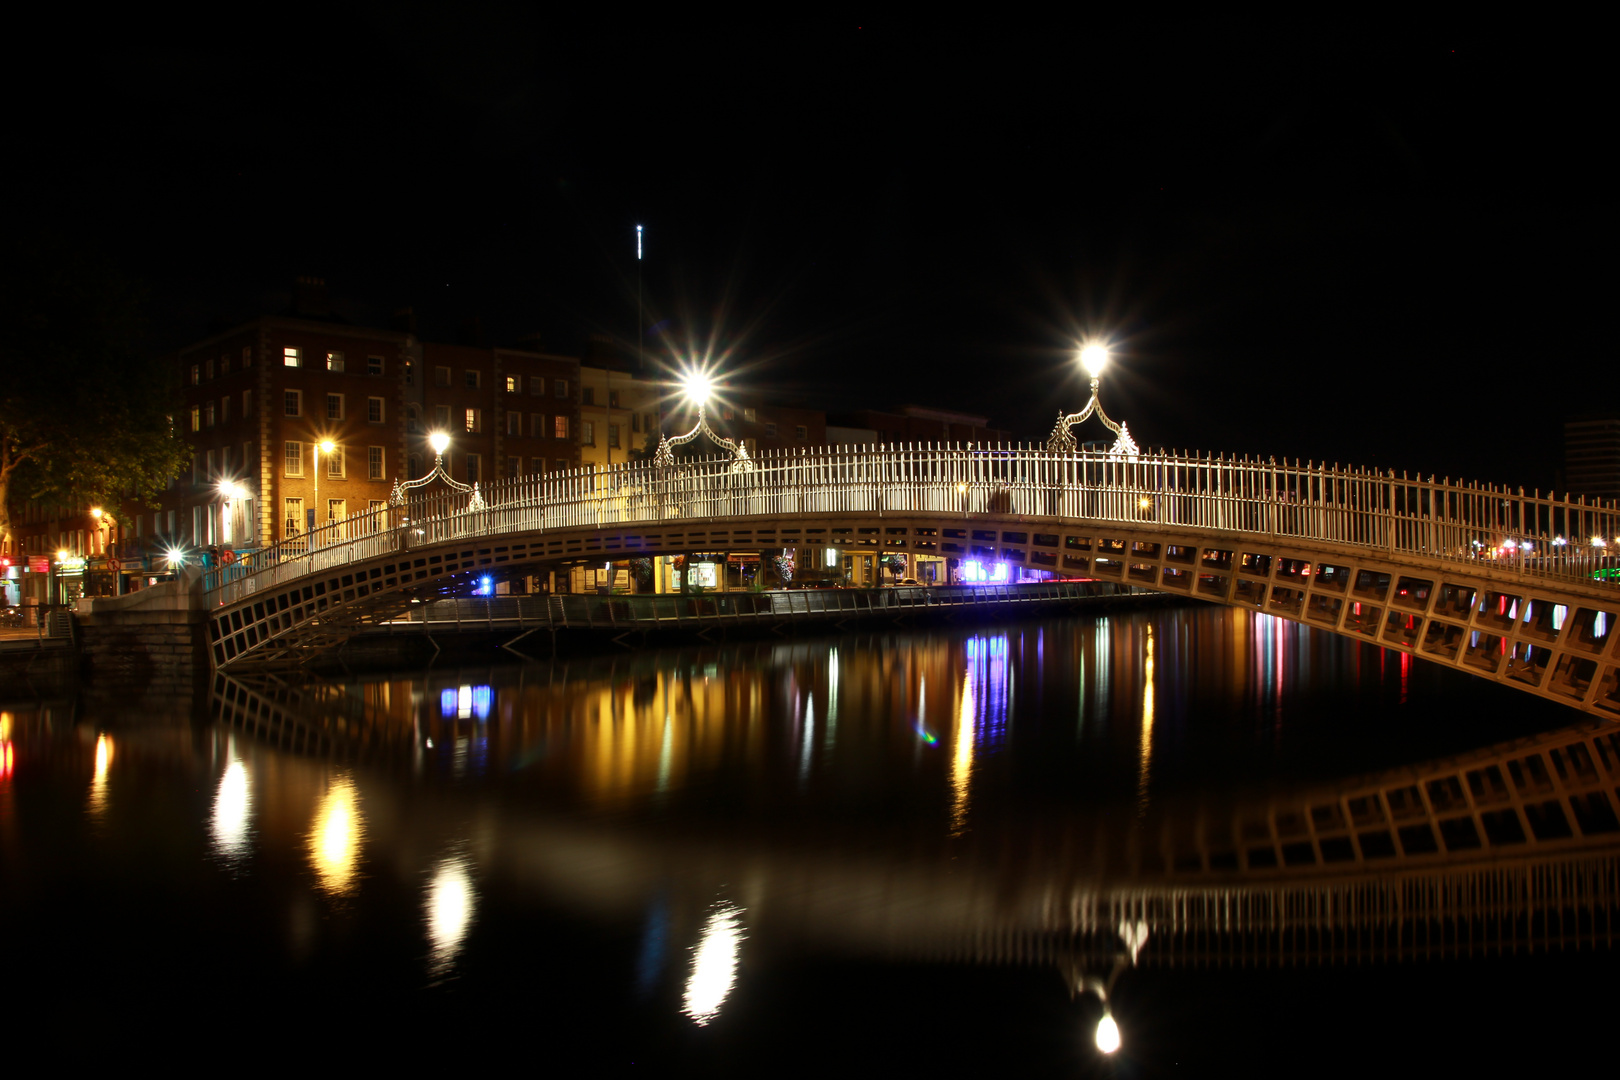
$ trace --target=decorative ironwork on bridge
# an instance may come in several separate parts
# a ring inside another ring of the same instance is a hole
[[[448,445],[448,436],[441,432],[434,432],[430,437],[430,444],[436,454],[433,469],[423,477],[403,482],[396,480],[388,502],[391,507],[399,507],[404,505],[409,491],[427,486],[437,479],[454,491],[469,494],[470,499],[466,509],[470,511],[485,510],[486,505],[476,481],[470,485],[454,480],[443,466],[443,453]]]
[[[1095,414],[1109,430],[1115,433],[1116,439],[1108,454],[1135,458],[1141,451],[1128,430],[1126,422],[1116,423],[1101,406],[1099,395],[1100,375],[1108,360],[1107,348],[1093,343],[1081,351],[1080,361],[1089,374],[1091,395],[1086,407],[1079,412],[1065,415],[1060,410],[1056,424],[1046,444],[1047,449],[1056,452],[1075,452],[1079,446],[1071,430]]]
[[[706,435],[715,445],[732,456],[728,471],[735,473],[751,473],[755,468],[745,445],[739,440],[732,440],[713,430],[707,423],[706,406],[712,391],[712,384],[702,373],[693,373],[684,380],[685,395],[697,406],[697,420],[691,430],[679,436],[663,435],[655,452],[654,465],[661,470],[671,470],[677,466],[673,455],[674,448],[692,442],[701,434]]]

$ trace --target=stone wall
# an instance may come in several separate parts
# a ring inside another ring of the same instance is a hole
[[[150,588],[126,597],[104,598],[81,602],[76,618],[84,683],[102,686],[118,686],[121,692],[138,697],[169,694],[190,696],[199,685],[206,686],[209,666],[206,650],[206,612],[194,582],[177,582]]]

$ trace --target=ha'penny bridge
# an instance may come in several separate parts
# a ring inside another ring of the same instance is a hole
[[[1061,414],[1046,444],[936,444],[801,448],[757,457],[707,425],[709,382],[700,372],[685,379],[698,418],[690,432],[662,438],[652,461],[505,480],[486,490],[453,480],[442,464],[449,436],[434,432],[435,466],[426,476],[397,484],[388,504],[271,546],[204,577],[209,662],[215,671],[304,663],[426,601],[466,594],[475,578],[517,576],[571,562],[784,548],[927,556],[1028,568],[1129,590],[1144,588],[1267,613],[1452,666],[1604,716],[1620,719],[1620,567],[1608,552],[1620,546],[1620,506],[1361,469],[1169,452],[1142,452],[1124,424],[1109,418],[1097,393],[1107,350],[1092,344],[1079,357],[1090,375],[1091,398],[1081,412]],[[630,627],[741,618],[790,620],[796,613],[792,599],[742,595],[707,610],[658,596],[573,608],[572,617]],[[982,604],[1069,598],[1049,583],[985,590]],[[961,603],[965,597],[933,589],[866,602],[865,608]],[[1106,453],[1080,448],[1072,430],[1094,416],[1117,437]],[[720,453],[681,461],[674,451],[704,435]],[[547,605],[535,618],[569,620],[569,604]],[[858,598],[832,607],[860,612]]]
[[[1620,718],[1620,587],[1613,555],[1620,519],[1615,505],[1345,467],[1155,452],[1086,452],[1061,447],[1012,444],[813,448],[749,458],[727,453],[679,464],[659,461],[509,480],[472,492],[407,493],[385,509],[359,514],[250,555],[206,577],[210,660],[217,670],[300,663],[427,600],[467,593],[471,578],[529,573],[564,562],[727,551],[818,547],[987,561],[1136,586],[1271,614],[1451,666],[1603,716]]]

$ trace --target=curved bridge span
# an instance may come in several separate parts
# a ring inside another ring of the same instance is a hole
[[[500,483],[469,507],[466,495],[434,495],[341,521],[208,575],[211,659],[216,668],[300,662],[420,600],[454,593],[475,575],[519,572],[568,560],[814,546],[983,559],[1154,588],[1273,614],[1453,666],[1601,715],[1620,718],[1620,582],[1593,577],[1611,570],[1620,509],[1456,482],[1415,479],[1346,468],[1167,454],[1064,453],[1024,446],[821,449],[766,457],[740,470],[733,458],[710,458],[676,469],[640,464]]]

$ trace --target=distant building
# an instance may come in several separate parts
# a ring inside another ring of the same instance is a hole
[[[971,414],[914,406],[905,406],[897,411],[862,410],[838,415],[836,421],[841,437],[847,434],[858,438],[868,431],[875,433],[877,444],[964,442],[998,442],[1010,439],[1010,432],[990,427],[988,418]]]
[[[1566,422],[1564,426],[1564,470],[1566,487],[1570,494],[1610,500],[1620,499],[1620,415],[1612,414],[1606,417],[1590,416]]]
[[[655,449],[659,435],[664,397],[669,389],[661,382],[639,378],[631,374],[605,366],[581,365],[580,373],[582,391],[579,441],[582,464],[605,468],[611,465],[623,465],[634,455],[650,456]]]
[[[321,279],[300,278],[288,313],[256,318],[182,348],[173,359],[182,402],[175,426],[192,449],[190,467],[172,482],[156,508],[131,502],[118,509],[123,526],[84,507],[55,507],[26,502],[17,507],[17,546],[25,553],[51,557],[57,568],[58,596],[44,596],[44,574],[27,575],[28,595],[59,601],[120,588],[120,580],[167,572],[167,550],[216,547],[238,551],[292,539],[347,516],[384,507],[396,482],[423,476],[434,464],[427,437],[436,430],[451,435],[443,464],[457,481],[482,484],[579,467],[580,360],[529,349],[420,342],[407,309],[389,329],[351,326],[331,313]]]

